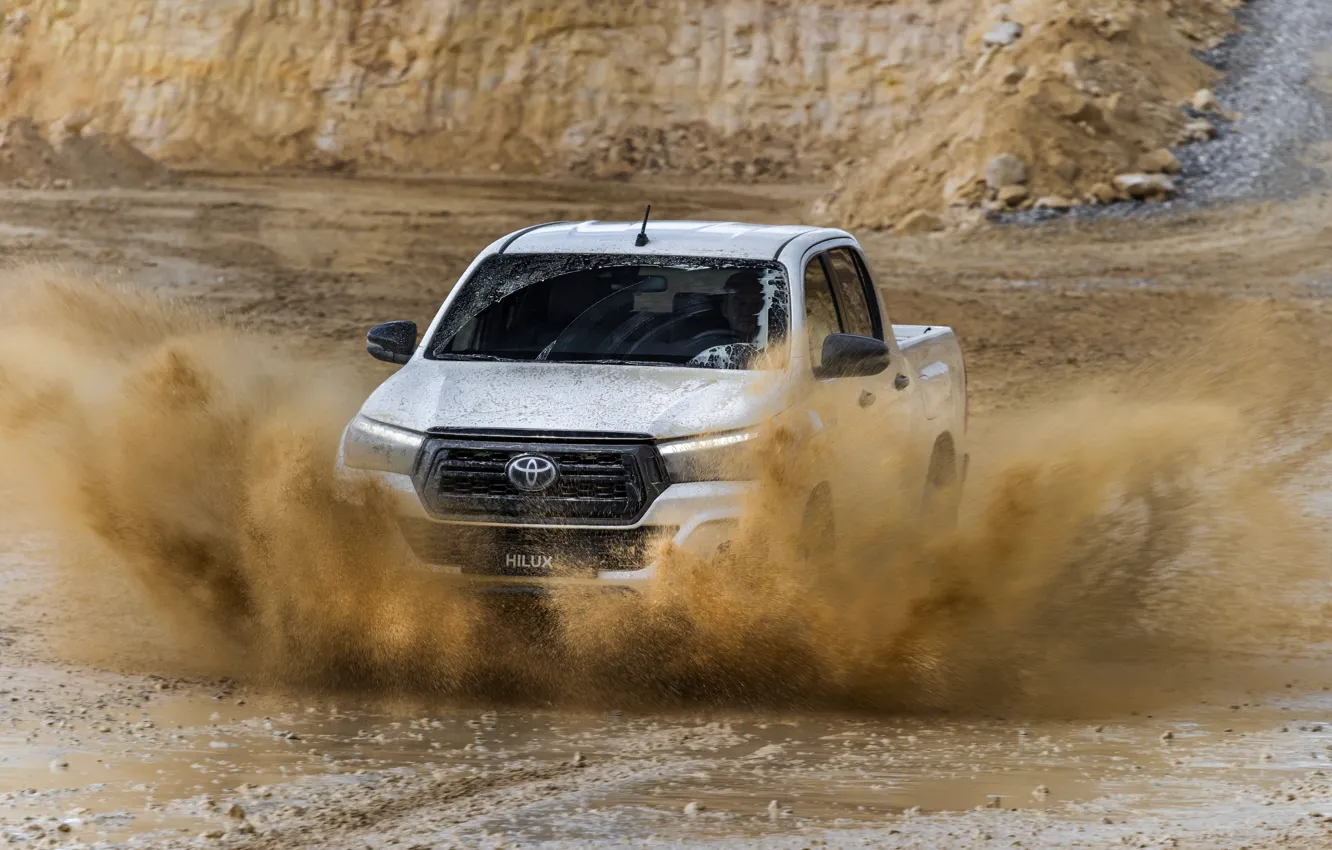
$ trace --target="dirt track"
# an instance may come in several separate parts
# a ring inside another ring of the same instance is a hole
[[[60,661],[65,640],[86,630],[78,605],[50,578],[51,539],[8,519],[0,601],[0,834],[15,842],[225,842],[230,846],[468,846],[707,842],[720,846],[1050,846],[1324,847],[1332,838],[1332,701],[1325,647],[1300,643],[1199,667],[1099,668],[1085,674],[1111,683],[1099,703],[1012,716],[850,718],[716,713],[679,716],[540,710],[285,696],[240,685],[158,676],[141,665],[121,673]],[[146,192],[0,193],[0,250],[11,262],[54,261],[200,301],[299,343],[319,357],[355,364],[369,388],[387,369],[363,355],[362,332],[372,322],[393,318],[425,320],[475,251],[497,236],[534,220],[631,217],[646,198],[662,216],[777,221],[793,217],[808,193],[485,182],[413,183],[300,179],[195,177],[180,189]],[[1173,218],[903,239],[871,237],[868,244],[895,321],[952,323],[966,344],[979,423],[1104,379],[1131,393],[1135,378],[1194,350],[1206,323],[1237,301],[1266,302],[1288,333],[1304,341],[1310,365],[1327,358],[1332,273],[1332,198],[1316,196],[1286,205],[1246,207]],[[1330,511],[1317,497],[1326,463],[1315,440],[1293,480],[1317,517]]]

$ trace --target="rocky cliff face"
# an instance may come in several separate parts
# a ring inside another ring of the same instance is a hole
[[[31,115],[42,125],[75,114],[97,133],[121,134],[170,165],[221,168],[344,166],[399,172],[579,173],[600,179],[669,172],[703,179],[823,179],[836,187],[812,212],[825,220],[860,226],[942,227],[944,210],[1013,209],[1170,192],[1170,144],[1214,132],[1204,113],[1223,114],[1220,104],[1203,104],[1190,116],[1181,105],[1217,75],[1192,55],[1232,29],[1231,0],[476,0],[0,0],[0,119]]]
[[[88,110],[100,131],[125,133],[145,150],[175,165],[226,167],[357,164],[371,169],[550,171],[571,168],[601,176],[651,170],[702,172],[745,178],[809,176],[848,154],[874,148],[912,120],[916,103],[966,51],[966,37],[982,0],[804,0],[175,0],[10,0],[0,41],[1,112],[50,121],[77,109]]]

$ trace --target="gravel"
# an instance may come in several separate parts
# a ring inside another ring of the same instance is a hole
[[[1233,121],[1211,113],[1191,112],[1192,117],[1211,121],[1218,131],[1215,139],[1174,148],[1182,167],[1178,192],[1169,202],[1134,202],[1078,207],[1066,214],[1049,210],[1036,210],[1002,216],[1001,221],[1017,224],[1039,223],[1066,217],[1081,219],[1143,217],[1192,210],[1233,201],[1290,200],[1326,184],[1326,174],[1301,159],[1310,146],[1332,139],[1332,88],[1318,89],[1318,55],[1332,53],[1332,3],[1327,0],[1251,0],[1235,14],[1242,28],[1214,49],[1200,53],[1199,57],[1226,75],[1214,89],[1226,113],[1239,116]]]
[[[1218,121],[1219,137],[1211,141],[1185,146],[1176,151],[1190,180],[1175,204],[1192,205],[1247,199],[1288,199],[1304,193],[1320,183],[1324,175],[1299,160],[1307,145],[1332,139],[1332,98],[1310,83],[1315,82],[1317,54],[1332,51],[1332,4],[1325,0],[1252,0],[1236,14],[1243,29],[1212,51],[1202,54],[1204,61],[1226,74],[1215,90],[1225,110],[1243,116],[1236,122]]]

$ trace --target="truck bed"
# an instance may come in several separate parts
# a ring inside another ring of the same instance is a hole
[[[965,429],[966,407],[966,374],[960,345],[952,329],[946,326],[906,325],[893,325],[894,336],[906,359],[914,368],[924,403],[925,415],[928,420],[952,421],[959,432]],[[958,432],[953,439],[961,438]]]

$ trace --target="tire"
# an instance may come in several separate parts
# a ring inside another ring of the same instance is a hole
[[[948,529],[954,528],[957,524],[961,498],[961,484],[958,472],[956,452],[951,435],[945,433],[937,439],[932,450],[922,503],[922,512],[926,517]]]
[[[828,565],[820,563],[820,558],[825,558],[835,551],[836,541],[835,524],[830,487],[825,483],[817,486],[808,499],[803,515],[798,547],[798,556],[808,570],[825,570]]]

